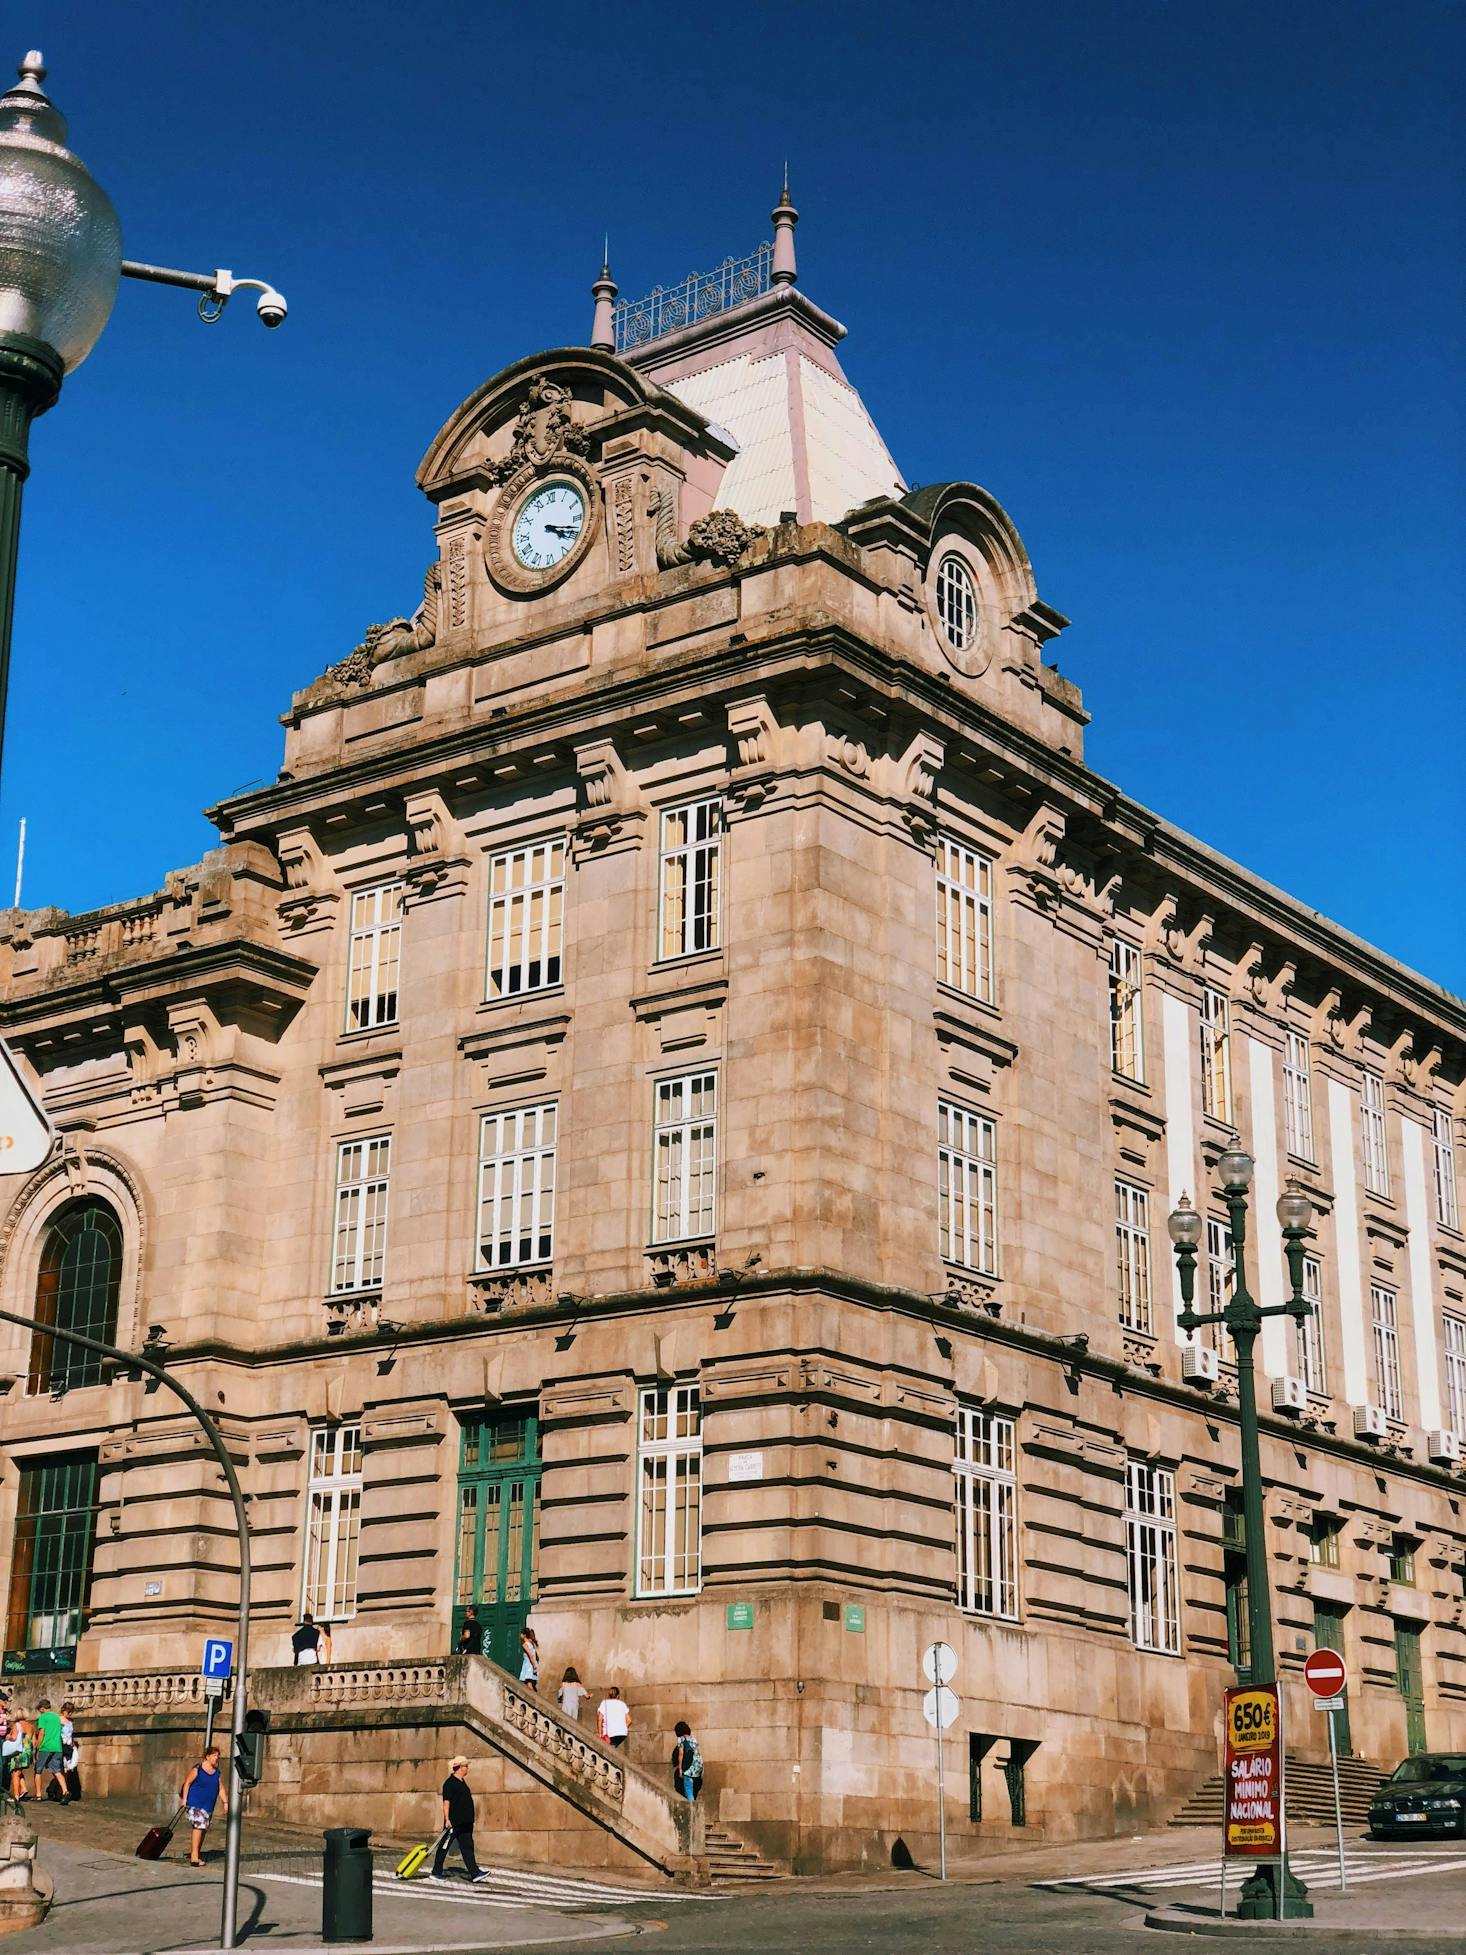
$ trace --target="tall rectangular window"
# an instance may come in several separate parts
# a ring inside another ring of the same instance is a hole
[[[717,948],[720,940],[720,887],[722,819],[722,802],[712,799],[663,810],[661,818],[659,916],[659,958],[665,960]]]
[[[1371,1286],[1371,1319],[1375,1383],[1380,1407],[1390,1419],[1398,1421],[1404,1418],[1397,1316],[1397,1299],[1394,1291],[1384,1286],[1376,1284]]]
[[[1143,960],[1141,950],[1115,938],[1110,947],[1109,995],[1111,1032],[1112,1068],[1116,1073],[1138,1082],[1144,1082],[1143,1015]]]
[[[1229,1226],[1217,1218],[1208,1217],[1206,1224],[1206,1311],[1213,1312],[1223,1311],[1230,1302],[1235,1283],[1235,1266],[1233,1240]],[[1226,1348],[1225,1325],[1215,1324],[1203,1326],[1200,1335],[1212,1348],[1220,1352]]]
[[[20,1465],[6,1632],[6,1667],[27,1668],[26,1658],[42,1659],[36,1667],[74,1669],[75,1650],[85,1626],[97,1517],[97,1454],[93,1453],[48,1456],[42,1463]]]
[[[937,862],[937,975],[944,984],[990,1003],[994,996],[992,917],[992,862],[985,856],[945,838],[941,841]]]
[[[1126,1465],[1126,1535],[1131,1634],[1136,1648],[1173,1654],[1180,1653],[1179,1571],[1174,1473],[1132,1458]]]
[[[552,1261],[557,1134],[557,1107],[553,1102],[487,1114],[482,1117],[479,1181],[478,1271],[487,1271]]]
[[[351,901],[346,1023],[347,1031],[367,1029],[396,1022],[398,1016],[401,951],[403,885],[398,881],[354,892]]]
[[[356,1612],[362,1471],[361,1428],[359,1423],[311,1427],[305,1552],[301,1608],[322,1623],[349,1619]]]
[[[655,1089],[652,1241],[658,1243],[710,1236],[715,1232],[715,1196],[717,1140],[717,1073],[700,1072],[657,1082]]]
[[[637,1564],[637,1595],[648,1596],[695,1592],[700,1587],[700,1506],[702,1451],[699,1389],[693,1385],[643,1388],[639,1394]]]
[[[959,1405],[954,1465],[959,1607],[973,1612],[1011,1618],[1017,1615],[1017,1572],[1015,1428],[1013,1420]]]
[[[391,1140],[387,1135],[339,1143],[337,1159],[332,1277],[331,1290],[339,1292],[381,1287],[383,1281],[387,1233]]]
[[[1443,1317],[1444,1343],[1443,1377],[1447,1420],[1450,1426],[1459,1436],[1466,1438],[1466,1319],[1448,1314]]]
[[[1308,1391],[1323,1394],[1327,1389],[1321,1278],[1321,1265],[1316,1257],[1304,1256],[1302,1270],[1302,1294],[1312,1306],[1312,1312],[1307,1318],[1294,1322],[1296,1373]]]
[[[1124,1328],[1149,1334],[1153,1329],[1149,1241],[1149,1200],[1147,1191],[1121,1180],[1115,1182],[1116,1224],[1117,1290],[1119,1320]]]
[[[489,921],[487,993],[492,1000],[560,985],[562,975],[566,845],[563,836],[491,855],[489,866]]]
[[[1230,1024],[1229,1001],[1224,993],[1212,986],[1203,988],[1200,1023],[1200,1035],[1203,1109],[1206,1114],[1229,1125],[1233,1122],[1230,1044]]]
[[[940,1252],[946,1260],[989,1275],[997,1274],[997,1200],[994,1123],[944,1101],[939,1103],[938,1175]]]
[[[1304,1034],[1289,1029],[1285,1036],[1283,1063],[1283,1096],[1286,1150],[1295,1155],[1311,1161],[1313,1154],[1313,1138],[1309,1041]]]
[[[1387,1196],[1390,1188],[1386,1139],[1384,1087],[1381,1075],[1365,1070],[1361,1076],[1361,1132],[1364,1184],[1367,1190]]]
[[[1436,1218],[1441,1225],[1453,1229],[1459,1228],[1459,1211],[1454,1150],[1453,1118],[1448,1110],[1438,1107],[1433,1110],[1432,1129]]]

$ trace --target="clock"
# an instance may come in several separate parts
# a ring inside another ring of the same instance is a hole
[[[511,545],[516,562],[527,572],[544,572],[556,569],[570,556],[582,534],[586,516],[586,501],[579,484],[568,478],[557,478],[541,483],[520,503],[511,524]]]

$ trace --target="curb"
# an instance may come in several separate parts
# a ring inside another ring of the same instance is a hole
[[[1383,1943],[1438,1951],[1454,1942],[1460,1930],[1443,1926],[1432,1930],[1409,1926],[1343,1927],[1331,1922],[1314,1920],[1264,1921],[1224,1919],[1195,1910],[1168,1908],[1147,1912],[1143,1917],[1144,1928],[1174,1935],[1251,1939],[1260,1936],[1295,1939],[1302,1943],[1318,1941],[1343,1955],[1367,1955]]]

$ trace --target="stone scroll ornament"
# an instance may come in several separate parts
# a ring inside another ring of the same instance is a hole
[[[436,641],[441,590],[441,564],[434,563],[425,574],[422,604],[410,619],[399,616],[386,622],[369,626],[363,639],[346,658],[328,668],[323,678],[337,684],[362,687],[370,685],[376,668],[387,660],[405,653],[430,649]]]
[[[525,466],[546,467],[565,456],[584,457],[590,450],[590,435],[572,419],[570,390],[542,374],[534,379],[517,419],[507,456],[483,466],[483,474],[490,483],[502,484],[512,479]]]
[[[656,523],[657,562],[662,569],[689,563],[706,563],[729,569],[743,560],[755,539],[767,533],[762,525],[748,525],[732,510],[716,509],[691,524],[685,541],[677,537],[676,493],[663,488],[655,494],[652,505]]]

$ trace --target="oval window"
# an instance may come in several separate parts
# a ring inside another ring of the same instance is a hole
[[[949,554],[940,561],[935,578],[935,607],[941,628],[953,650],[960,653],[971,649],[977,635],[978,611],[974,585],[967,563],[957,554]]]

